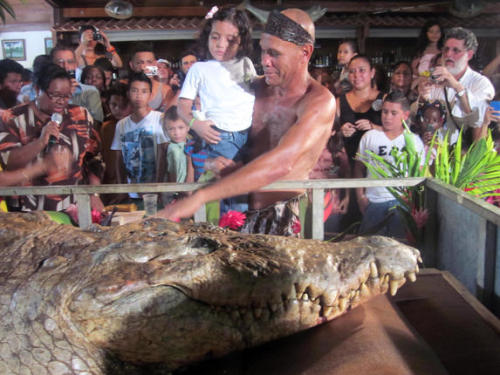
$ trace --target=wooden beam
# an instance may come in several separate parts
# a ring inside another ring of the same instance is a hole
[[[133,12],[133,17],[160,17],[164,16],[177,17],[201,17],[205,16],[209,9],[204,7],[134,7]],[[63,8],[63,18],[106,18],[110,17],[105,13],[104,7],[92,7],[86,8],[80,7],[82,8]]]

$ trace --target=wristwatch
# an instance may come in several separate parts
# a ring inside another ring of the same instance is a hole
[[[462,97],[466,92],[465,88],[461,89],[463,90],[458,91],[456,95],[459,97]]]

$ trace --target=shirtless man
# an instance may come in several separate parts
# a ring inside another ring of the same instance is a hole
[[[297,200],[304,190],[288,191],[256,191],[260,188],[278,180],[305,180],[317,161],[329,138],[335,113],[335,100],[329,91],[314,80],[308,73],[308,62],[313,52],[314,36],[314,25],[307,13],[297,9],[288,9],[280,13],[274,10],[270,15],[260,42],[262,51],[261,60],[265,76],[256,82],[256,97],[250,139],[252,161],[236,171],[213,184],[197,191],[191,196],[165,208],[158,215],[172,219],[189,217],[195,213],[201,205],[207,202],[250,192],[250,210],[247,215],[247,223],[254,224],[255,216],[266,217],[266,211],[273,210],[277,216],[284,212],[278,206],[284,207]],[[265,231],[266,233],[283,234],[290,234],[290,226],[297,220],[298,211],[285,216],[288,223],[279,222],[280,218],[272,218],[274,224],[267,227],[288,226],[284,231]],[[254,227],[243,230],[263,233],[260,228]]]

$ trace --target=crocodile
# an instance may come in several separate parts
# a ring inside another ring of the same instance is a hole
[[[247,235],[205,224],[180,224],[157,218],[115,227],[93,226],[85,231],[72,226],[54,223],[42,212],[27,213],[0,213],[0,315],[0,374],[62,375],[67,374],[89,375],[154,373],[142,370],[154,368],[156,374],[165,373],[205,359],[219,357],[316,326],[339,316],[374,296],[388,292],[392,294],[407,280],[415,281],[420,256],[417,250],[386,237],[362,237],[338,243],[263,235]]]

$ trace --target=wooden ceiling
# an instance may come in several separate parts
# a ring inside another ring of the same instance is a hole
[[[370,13],[374,14],[383,13],[421,13],[442,14],[447,13],[453,0],[429,0],[425,1],[413,0],[402,1],[394,0],[336,0],[325,1],[321,0],[309,1],[284,0],[268,1],[256,0],[249,3],[254,6],[261,9],[286,8],[296,7],[301,8],[307,8],[314,5],[319,5],[324,8],[330,13]],[[214,5],[230,5],[234,6],[241,5],[243,1],[220,0],[216,1],[200,0],[128,0],[134,7],[134,17],[141,17],[170,16],[179,17],[202,16]],[[103,6],[110,0],[44,0],[59,12],[62,18],[87,18],[106,17]],[[487,13],[495,13],[500,12],[500,4],[495,0],[485,0],[489,1],[482,12]]]

